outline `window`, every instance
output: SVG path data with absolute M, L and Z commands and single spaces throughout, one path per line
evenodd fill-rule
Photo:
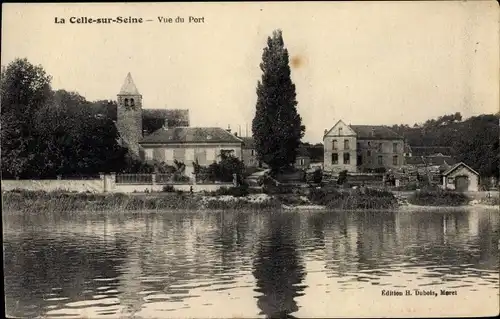
M 194 153 L 195 159 L 198 163 L 198 164 L 203 166 L 209 164 L 207 158 L 207 150 L 203 148 L 199 148 L 201 149 L 196 149 Z
M 135 106 L 135 104 L 134 99 L 130 99 L 130 106 L 133 106 L 131 107 Z
M 339 130 L 339 135 L 342 135 L 342 127 L 341 127 L 337 130 Z
M 379 165 L 383 165 L 383 157 L 382 156 L 378 156 L 378 163 Z
M 337 140 L 333 140 L 332 143 L 332 148 L 333 150 L 337 150 Z
M 367 156 L 370 157 L 371 155 L 371 151 L 369 150 L 367 150 Z
M 332 153 L 332 164 L 338 164 L 338 154 L 336 153 Z
M 393 156 L 393 165 L 398 165 L 398 156 Z
M 145 152 L 145 159 L 148 160 L 152 160 L 153 158 L 153 149 L 146 149 Z
M 378 151 L 381 152 L 382 152 L 382 143 L 379 143 L 378 146 Z
M 350 164 L 350 154 L 348 153 L 344 153 L 343 157 L 344 163 L 345 164 Z
M 254 156 L 255 154 L 255 150 L 252 149 L 251 152 L 251 156 Z
M 359 142 L 355 145 L 357 145 L 357 149 L 360 149 L 360 143 Z
M 124 106 L 128 107 L 129 105 L 129 101 L 126 97 L 124 101 Z
M 344 149 L 348 150 L 349 148 L 349 140 L 345 139 L 347 140 L 344 140 Z
M 393 153 L 397 153 L 397 148 L 398 150 L 397 144 L 398 143 L 393 143 Z

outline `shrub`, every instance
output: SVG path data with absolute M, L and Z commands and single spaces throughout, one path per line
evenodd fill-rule
M 281 204 L 277 199 L 273 199 L 260 202 L 249 202 L 241 200 L 229 201 L 211 200 L 206 203 L 206 208 L 209 209 L 254 209 L 258 210 L 265 209 L 277 209 L 281 208 Z
M 164 192 L 174 192 L 176 191 L 174 187 L 171 185 L 165 185 L 162 190 Z
M 391 192 L 382 190 L 369 189 L 352 191 L 340 191 L 334 188 L 325 189 L 326 188 L 312 189 L 307 197 L 311 202 L 319 205 L 323 205 L 331 209 L 386 209 L 395 208 L 397 204 L 397 200 Z
M 296 188 L 294 185 L 286 184 L 280 184 L 276 186 L 275 184 L 269 183 L 268 184 L 264 184 L 263 191 L 266 194 L 292 194 L 296 192 Z
M 408 198 L 408 202 L 411 204 L 423 206 L 458 206 L 462 205 L 467 204 L 470 200 L 466 195 L 462 193 L 449 190 L 439 190 L 435 191 L 423 190 L 421 191 L 416 191 Z
M 237 197 L 243 197 L 248 195 L 249 194 L 249 190 L 248 185 L 244 184 L 236 187 L 222 187 L 215 191 L 209 192 L 205 192 L 206 195 L 211 196 L 221 196 L 225 195 Z
M 347 181 L 347 172 L 348 174 L 347 170 L 344 170 L 340 172 L 338 177 L 337 182 L 338 185 L 342 185 L 346 183 Z

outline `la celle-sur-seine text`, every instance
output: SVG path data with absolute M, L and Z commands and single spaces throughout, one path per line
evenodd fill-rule
M 60 17 L 54 17 L 54 23 L 59 24 L 66 24 L 67 20 L 71 24 L 141 24 L 145 22 L 153 22 L 153 19 L 144 19 L 140 17 L 134 17 L 130 16 L 126 17 L 120 16 L 115 17 L 70 17 L 69 19 Z M 170 17 L 158 16 L 156 21 L 160 23 L 182 23 L 187 22 L 196 24 L 205 22 L 204 17 L 198 17 L 190 16 L 186 19 L 182 17 L 178 16 L 174 18 Z

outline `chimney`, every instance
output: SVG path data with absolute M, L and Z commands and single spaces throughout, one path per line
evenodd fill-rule
M 324 135 L 326 135 L 328 131 L 327 130 L 326 128 L 324 131 Z
M 238 136 L 238 132 L 235 132 L 234 134 L 237 138 Z
M 374 137 L 375 135 L 375 130 L 373 127 L 371 130 L 371 136 Z
M 230 125 L 228 124 L 227 132 L 231 133 Z

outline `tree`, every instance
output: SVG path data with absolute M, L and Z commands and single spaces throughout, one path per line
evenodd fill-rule
M 252 122 L 252 130 L 258 159 L 268 165 L 275 172 L 279 169 L 289 166 L 295 162 L 298 147 L 305 131 L 301 118 L 296 109 L 297 103 L 295 85 L 291 82 L 288 50 L 285 48 L 281 30 L 275 30 L 272 37 L 268 37 L 267 46 L 263 51 L 262 60 L 260 67 L 263 73 L 262 78 L 257 85 L 257 99 L 255 116 Z
M 40 140 L 35 129 L 35 114 L 51 100 L 52 94 L 50 82 L 51 78 L 44 70 L 41 66 L 32 65 L 27 59 L 16 59 L 6 67 L 2 69 L 0 90 L 2 106 L 1 109 L 1 138 L 2 160 L 2 173 L 8 176 L 19 177 L 25 172 L 30 171 L 29 166 L 33 161 L 36 153 L 32 151 L 37 148 L 37 145 Z
M 498 176 L 499 172 L 499 126 L 500 114 L 485 114 L 471 117 L 464 120 L 459 112 L 452 114 L 441 116 L 436 119 L 431 119 L 425 122 L 425 124 L 411 128 L 403 125 L 397 125 L 392 128 L 399 134 L 405 137 L 406 141 L 412 146 L 444 146 L 451 147 L 452 151 L 451 155 L 458 161 L 462 161 L 479 172 L 482 177 Z

